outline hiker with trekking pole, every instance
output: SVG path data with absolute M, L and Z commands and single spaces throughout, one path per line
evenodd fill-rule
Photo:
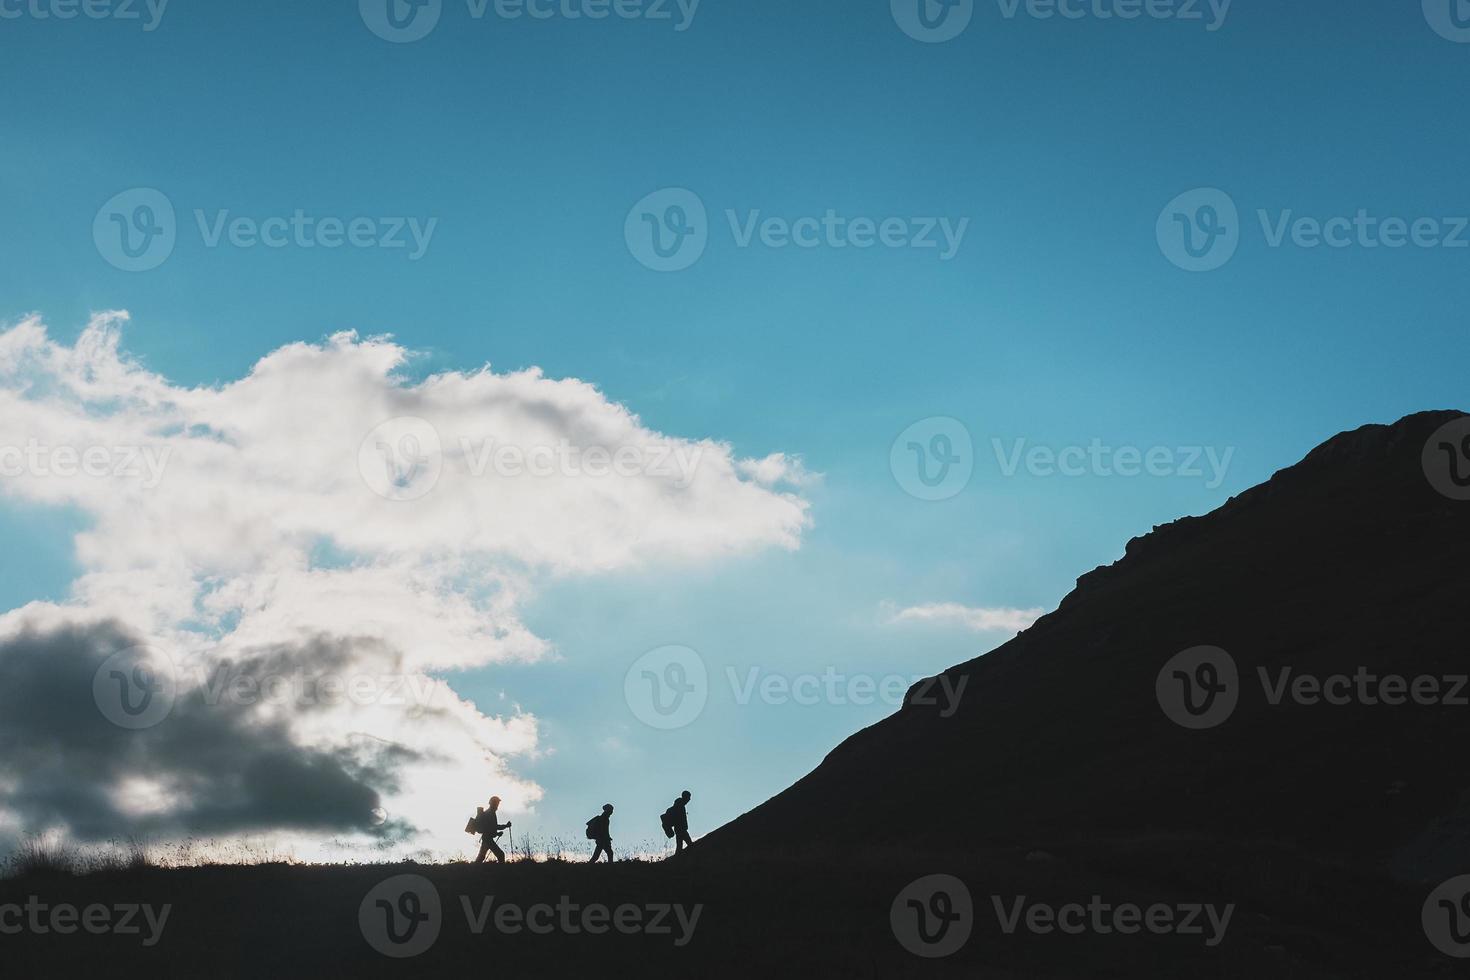
M 493 853 L 498 863 L 504 863 L 506 859 L 504 852 L 495 841 L 512 826 L 509 821 L 501 825 L 498 821 L 498 810 L 501 800 L 498 796 L 492 796 L 489 801 L 489 809 L 477 807 L 476 815 L 470 819 L 465 828 L 467 833 L 481 835 L 481 845 L 474 863 L 479 864 L 485 860 L 487 852 Z

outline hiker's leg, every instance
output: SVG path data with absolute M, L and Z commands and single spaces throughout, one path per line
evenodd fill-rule
M 506 858 L 503 850 L 499 847 L 497 843 L 492 840 L 487 842 L 489 851 L 493 853 L 498 863 L 504 863 Z
M 488 845 L 488 841 L 482 838 L 482 841 L 476 858 L 474 862 L 476 864 L 482 863 L 486 855 Z

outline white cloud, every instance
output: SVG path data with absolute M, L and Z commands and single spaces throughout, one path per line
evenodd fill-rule
M 437 685 L 434 720 L 395 706 L 348 704 L 287 718 L 296 739 L 339 749 L 364 734 L 429 752 L 447 738 L 456 757 L 418 770 L 402 787 L 384 787 L 384 808 L 424 829 L 499 785 L 507 803 L 532 804 L 541 791 L 509 774 L 504 757 L 539 751 L 534 716 L 485 717 L 430 674 L 545 657 L 550 646 L 520 623 L 518 611 L 540 577 L 607 573 L 647 565 L 710 561 L 767 548 L 796 548 L 809 521 L 807 503 L 792 491 L 811 479 L 794 456 L 739 459 L 726 443 L 663 436 L 584 381 L 548 379 L 539 370 L 451 372 L 409 381 L 410 353 L 388 339 L 338 334 L 319 344 L 294 343 L 266 355 L 241 379 L 217 386 L 179 387 L 128 357 L 119 344 L 127 313 L 97 314 L 71 347 L 51 340 L 36 316 L 0 332 L 0 495 L 15 500 L 76 508 L 87 520 L 74 545 L 82 571 L 66 604 L 35 604 L 0 618 L 0 641 L 31 631 L 107 620 L 210 670 L 270 647 L 304 651 L 329 636 L 365 670 L 384 658 L 399 672 Z M 407 417 L 426 421 L 439 441 L 437 484 L 416 500 L 388 500 L 371 489 L 359 462 L 365 439 L 384 421 Z M 480 468 L 497 446 L 575 460 L 538 475 Z M 154 813 L 174 798 L 166 785 L 136 781 L 110 789 L 136 811 Z M 621 459 L 620 449 L 641 465 L 610 472 L 602 457 Z
M 995 631 L 1018 632 L 1029 628 L 1044 612 L 1042 608 L 1025 609 L 973 607 L 951 602 L 922 604 L 898 609 L 886 604 L 884 612 L 887 624 L 912 623 L 929 623 L 959 627 L 974 632 L 988 632 Z
M 815 485 L 821 481 L 821 474 L 808 471 L 800 457 L 777 452 L 760 459 L 739 460 L 738 465 L 739 472 L 744 476 L 754 480 L 763 486 L 772 487 L 783 483 L 795 487 L 805 487 Z

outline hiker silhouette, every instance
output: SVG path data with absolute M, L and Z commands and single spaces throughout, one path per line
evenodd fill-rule
M 590 863 L 595 863 L 605 850 L 609 864 L 613 862 L 612 840 L 610 834 L 610 818 L 614 810 L 613 804 L 605 804 L 601 814 L 593 818 L 587 822 L 586 837 L 596 842 L 596 847 Z
M 477 807 L 476 817 L 472 818 L 470 828 L 481 835 L 480 848 L 474 863 L 478 864 L 483 862 L 488 851 L 494 855 L 498 863 L 505 863 L 505 853 L 495 841 L 505 829 L 512 827 L 510 821 L 501 825 L 498 821 L 498 808 L 501 802 L 499 796 L 492 796 L 489 800 L 489 809 Z
M 685 790 L 674 802 L 665 815 L 666 825 L 666 832 L 671 831 L 676 840 L 676 854 L 682 851 L 685 846 L 692 846 L 692 840 L 689 833 L 688 824 L 687 805 L 692 797 L 691 791 Z

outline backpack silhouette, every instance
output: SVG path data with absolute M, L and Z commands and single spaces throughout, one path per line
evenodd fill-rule
M 587 821 L 586 834 L 587 839 L 597 841 L 610 840 L 610 819 L 612 812 L 612 808 L 610 804 L 600 814 Z
M 610 836 L 609 825 L 606 815 L 600 814 L 587 822 L 585 837 L 591 840 L 597 840 Z
M 673 811 L 674 809 L 671 805 L 661 816 L 661 822 L 662 828 L 667 838 L 673 838 L 676 833 L 675 819 Z
M 466 833 L 472 835 L 484 835 L 492 832 L 495 825 L 495 819 L 489 811 L 481 811 L 468 819 L 465 829 Z M 496 837 L 500 836 L 497 832 Z

